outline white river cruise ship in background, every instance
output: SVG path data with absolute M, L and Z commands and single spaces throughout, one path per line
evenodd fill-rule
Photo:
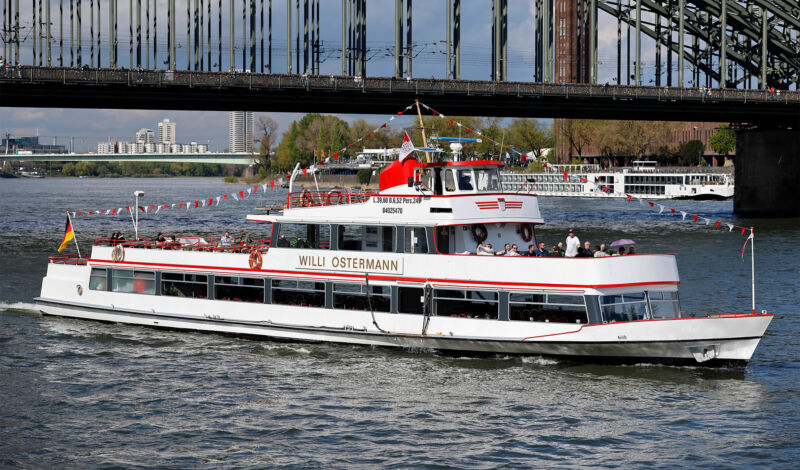
M 479 243 L 493 243 L 497 251 L 507 242 L 525 248 L 536 241 L 536 227 L 544 223 L 535 195 L 502 191 L 499 161 L 451 161 L 421 162 L 411 156 L 382 170 L 379 193 L 350 193 L 338 190 L 289 192 L 284 211 L 246 217 L 255 240 L 245 245 L 221 245 L 217 240 L 187 236 L 161 243 L 145 238 L 117 243 L 103 239 L 94 240 L 90 257 L 54 256 L 50 260 L 37 303 L 43 314 L 167 328 L 205 331 L 284 340 L 331 342 L 442 351 L 452 354 L 526 354 L 597 363 L 664 363 L 742 366 L 749 361 L 773 316 L 749 310 L 719 315 L 681 311 L 678 289 L 680 283 L 675 255 L 659 253 L 597 258 L 577 258 L 480 255 L 475 252 Z
M 557 172 L 501 172 L 503 189 L 510 192 L 527 191 L 543 196 L 586 197 L 623 197 L 620 193 L 652 199 L 730 199 L 734 193 L 734 182 L 732 176 L 717 173 L 660 171 L 656 167 L 656 162 L 646 161 L 635 161 L 632 168 L 613 171 L 602 171 L 597 164 L 573 165 L 551 165 Z M 566 171 L 571 175 L 587 180 L 584 182 L 574 180 L 564 181 L 561 171 Z M 609 187 L 608 192 L 598 189 L 595 184 Z

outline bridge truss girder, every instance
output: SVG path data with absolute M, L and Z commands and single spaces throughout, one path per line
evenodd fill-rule
M 668 53 L 680 55 L 682 43 L 684 60 L 693 66 L 696 87 L 700 70 L 707 78 L 707 84 L 738 85 L 753 77 L 757 78 L 761 87 L 787 88 L 792 83 L 800 84 L 800 5 L 791 0 L 684 0 L 683 19 L 685 35 L 681 43 L 678 31 L 681 13 L 679 0 L 597 0 L 599 9 L 631 27 L 636 26 L 635 7 L 637 1 L 641 2 L 640 32 L 655 40 L 659 46 L 667 48 Z M 741 67 L 743 76 L 735 76 L 730 65 Z M 722 49 L 723 27 L 725 31 L 725 53 L 721 54 Z M 678 60 L 679 76 L 682 76 L 683 63 Z M 659 60 L 656 71 L 659 75 L 661 65 Z M 667 82 L 672 83 L 670 69 Z M 723 20 L 723 4 L 726 12 Z

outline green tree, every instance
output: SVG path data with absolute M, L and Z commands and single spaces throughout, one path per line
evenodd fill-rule
M 507 129 L 508 140 L 511 145 L 520 150 L 526 152 L 530 152 L 538 161 L 542 156 L 543 150 L 554 146 L 554 140 L 551 128 L 538 122 L 536 119 L 514 119 Z
M 680 163 L 686 166 L 697 165 L 703 153 L 704 149 L 702 142 L 699 140 L 692 140 L 682 144 L 679 150 Z
M 735 131 L 726 125 L 717 128 L 709 140 L 709 145 L 714 151 L 727 157 L 730 151 L 736 147 L 736 135 Z

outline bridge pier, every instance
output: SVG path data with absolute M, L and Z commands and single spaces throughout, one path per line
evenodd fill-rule
M 760 129 L 756 128 L 737 131 L 735 178 L 734 212 L 739 215 L 758 217 L 791 216 L 800 216 L 800 149 L 800 130 L 772 129 Z

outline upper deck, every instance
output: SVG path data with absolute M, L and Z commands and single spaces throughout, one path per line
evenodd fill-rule
M 288 221 L 407 224 L 412 225 L 452 225 L 474 223 L 505 223 L 510 222 L 540 224 L 544 222 L 541 216 L 536 195 L 528 193 L 505 193 L 502 188 L 499 173 L 502 162 L 491 160 L 421 163 L 412 157 L 393 163 L 384 169 L 380 176 L 380 193 L 351 192 L 335 189 L 328 191 L 289 191 L 283 215 L 249 215 L 247 219 L 251 221 Z

